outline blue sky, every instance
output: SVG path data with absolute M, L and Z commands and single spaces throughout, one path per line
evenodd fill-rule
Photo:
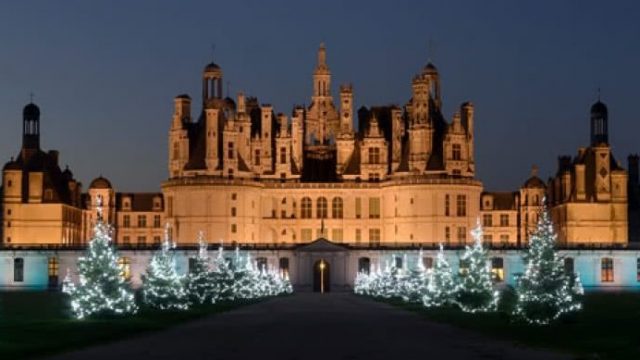
M 476 107 L 476 148 L 478 176 L 489 190 L 514 190 L 528 177 L 532 163 L 538 165 L 543 178 L 554 173 L 558 154 L 575 154 L 579 146 L 589 145 L 589 110 L 599 87 L 610 112 L 610 138 L 616 158 L 626 167 L 626 155 L 640 151 L 637 139 L 640 129 L 636 105 L 640 80 L 640 3 L 632 1 L 445 1 L 439 2 L 417 1 L 38 1 L 0 2 L 0 161 L 7 161 L 18 152 L 21 140 L 21 112 L 32 91 L 41 110 L 42 148 L 60 150 L 62 165 L 68 164 L 78 179 L 86 185 L 100 173 L 109 178 L 119 191 L 156 191 L 166 177 L 167 135 L 172 113 L 172 97 L 185 92 L 199 100 L 201 69 L 213 58 L 221 65 L 233 95 L 240 90 L 275 106 L 276 111 L 290 113 L 294 104 L 309 103 L 312 88 L 311 79 L 318 43 L 325 41 L 335 94 L 340 83 L 353 83 L 356 105 L 404 104 L 410 97 L 410 80 L 430 58 L 441 73 L 445 114 L 449 118 L 462 101 L 472 101 Z

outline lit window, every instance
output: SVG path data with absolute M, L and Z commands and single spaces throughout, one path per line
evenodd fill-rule
M 373 198 L 369 198 L 369 218 L 373 219 L 377 219 L 380 218 L 380 198 L 378 197 L 371 197 Z
M 323 219 L 327 218 L 327 199 L 324 197 L 319 197 L 317 200 L 316 208 L 316 212 L 317 218 Z
M 279 259 L 279 266 L 280 276 L 283 278 L 288 278 L 289 276 L 289 258 L 285 257 L 283 257 Z
M 50 257 L 48 260 L 48 274 L 49 278 L 56 277 L 58 277 L 59 273 L 59 263 L 58 258 L 54 257 Z
M 126 257 L 122 257 L 118 259 L 118 264 L 120 268 L 122 277 L 125 281 L 129 281 L 131 278 L 131 262 L 130 258 Z
M 497 257 L 493 258 L 492 257 L 491 263 L 492 267 L 491 269 L 494 281 L 499 282 L 505 281 L 504 280 L 504 263 L 503 258 Z
M 486 227 L 492 227 L 492 214 L 483 214 L 483 226 Z
M 312 200 L 307 197 L 303 197 L 301 203 L 301 218 L 304 219 L 308 219 L 312 218 Z
M 604 282 L 613 282 L 614 280 L 614 268 L 613 259 L 611 258 L 603 258 L 601 261 L 601 281 Z
M 343 218 L 343 202 L 342 198 L 338 197 L 334 197 L 332 200 L 332 218 L 336 219 Z

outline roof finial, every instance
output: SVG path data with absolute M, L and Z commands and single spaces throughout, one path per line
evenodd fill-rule
M 30 103 L 33 103 L 34 95 L 34 93 L 32 92 L 30 92 Z
M 531 172 L 531 176 L 534 177 L 538 175 L 538 170 L 539 170 L 537 165 L 533 164 L 535 165 L 532 165 Z
M 433 56 L 435 52 L 435 45 L 433 39 L 430 37 L 428 41 L 427 48 L 428 54 L 427 58 L 427 62 L 430 63 L 432 62 Z
M 597 94 L 598 102 L 600 102 L 601 96 L 601 89 L 599 85 L 597 89 Z

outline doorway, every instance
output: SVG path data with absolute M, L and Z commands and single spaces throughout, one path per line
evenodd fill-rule
M 330 267 L 328 262 L 324 259 L 320 259 L 314 263 L 313 272 L 314 276 L 313 283 L 313 291 L 322 293 L 330 291 Z

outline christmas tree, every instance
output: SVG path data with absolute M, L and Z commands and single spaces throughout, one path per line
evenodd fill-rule
M 409 270 L 406 275 L 401 281 L 399 288 L 400 288 L 399 295 L 405 302 L 418 303 L 422 302 L 422 299 L 427 290 L 428 280 L 427 273 L 423 263 L 423 253 L 421 248 L 420 250 L 414 267 Z
M 185 280 L 185 288 L 189 301 L 190 305 L 201 305 L 207 303 L 214 303 L 216 299 L 213 298 L 214 294 L 214 285 L 210 274 L 208 253 L 207 252 L 207 245 L 202 232 L 199 232 L 198 239 L 199 249 L 197 257 L 192 259 L 191 266 Z
M 356 276 L 354 282 L 354 293 L 361 295 L 370 295 L 370 288 L 371 276 L 367 273 L 363 271 L 359 271 Z
M 440 249 L 438 253 L 433 269 L 430 270 L 427 290 L 422 300 L 424 306 L 428 307 L 441 306 L 452 304 L 455 300 L 456 290 L 456 283 L 451 268 L 444 255 L 444 250 L 442 244 L 440 244 Z
M 557 236 L 545 205 L 542 210 L 536 229 L 531 235 L 528 248 L 523 257 L 526 266 L 525 271 L 516 281 L 516 288 L 517 300 L 513 315 L 531 324 L 545 325 L 557 319 L 562 315 L 571 312 L 581 310 L 581 304 L 577 296 L 583 292 L 580 282 L 576 280 L 575 274 L 566 274 L 562 259 L 557 254 L 555 248 Z
M 73 284 L 68 274 L 63 284 L 63 291 L 70 295 L 72 312 L 79 320 L 94 315 L 118 315 L 135 314 L 137 310 L 133 293 L 123 276 L 123 270 L 118 263 L 118 257 L 113 247 L 111 235 L 112 230 L 110 226 L 103 221 L 102 197 L 98 196 L 97 201 L 97 218 L 92 239 L 89 243 L 85 255 L 78 259 L 78 266 L 79 284 Z
M 468 270 L 461 274 L 456 291 L 456 299 L 457 303 L 462 310 L 466 312 L 486 312 L 496 310 L 499 297 L 499 292 L 493 289 L 491 268 L 488 257 L 488 252 L 482 245 L 483 231 L 478 219 L 476 228 L 471 231 L 474 242 L 472 246 L 467 246 L 461 260 L 468 264 Z
M 183 282 L 183 277 L 177 274 L 175 260 L 173 254 L 173 248 L 176 246 L 169 241 L 169 224 L 165 228 L 165 235 L 160 250 L 155 253 L 150 262 L 145 274 L 142 278 L 143 282 L 143 288 L 142 290 L 144 302 L 150 307 L 162 310 L 185 310 L 189 308 L 187 295 Z
M 234 280 L 232 286 L 233 297 L 237 299 L 250 299 L 260 297 L 259 280 L 259 274 L 255 269 L 250 255 L 247 253 L 243 259 L 239 254 L 239 249 L 236 247 L 236 256 L 235 256 L 237 265 L 234 269 Z
M 217 258 L 215 260 L 212 274 L 212 280 L 214 284 L 214 293 L 215 298 L 221 301 L 225 301 L 234 300 L 234 290 L 235 274 L 229 260 L 224 257 L 224 250 L 222 245 L 220 245 Z

